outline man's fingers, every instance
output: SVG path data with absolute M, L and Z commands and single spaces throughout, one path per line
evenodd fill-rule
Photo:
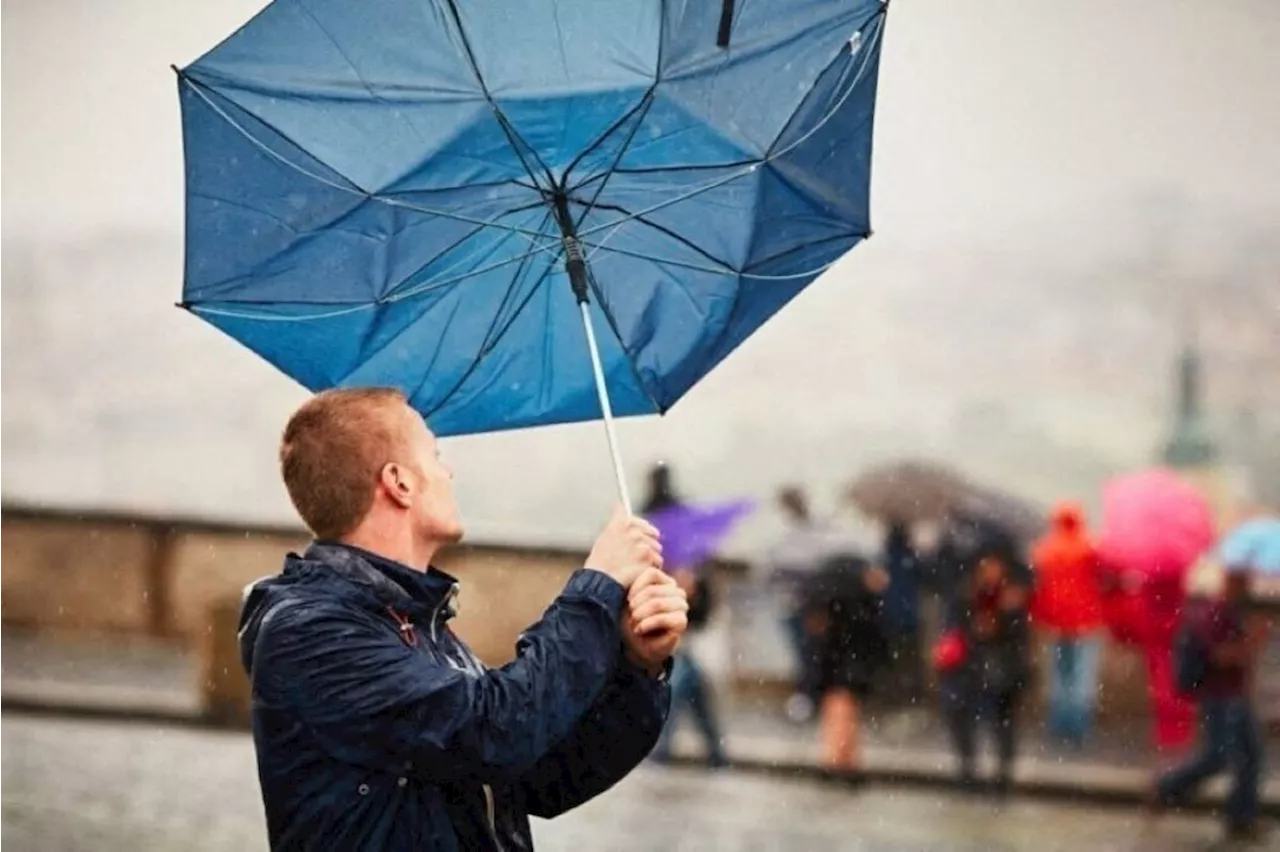
M 630 613 L 633 623 L 639 624 L 648 618 L 663 613 L 688 613 L 688 603 L 684 596 L 664 595 L 651 596 L 631 605 Z M 656 590 L 663 591 L 663 587 L 652 587 Z
M 660 538 L 660 532 L 653 524 L 643 518 L 636 516 L 632 516 L 627 519 L 627 524 L 629 529 L 634 532 L 652 539 L 656 539 Z
M 642 549 L 642 561 L 653 568 L 660 569 L 664 564 L 661 546 L 655 543 Z
M 667 631 L 683 631 L 687 626 L 687 617 L 685 611 L 678 611 L 672 612 L 668 611 L 649 616 L 637 622 L 636 627 L 636 633 L 643 636 L 647 636 Z
M 664 579 L 646 579 L 660 573 L 665 579 L 666 575 L 655 569 L 650 569 L 654 574 L 647 573 L 641 577 L 646 578 L 645 585 L 639 587 L 639 582 L 632 586 L 632 590 L 629 594 L 628 604 L 632 609 L 641 604 L 648 601 L 661 598 L 677 598 L 687 601 L 687 596 L 680 587 Z
M 658 567 L 647 567 L 640 575 L 630 588 L 628 597 L 631 604 L 639 599 L 642 592 L 653 586 L 666 586 L 674 584 L 674 580 Z

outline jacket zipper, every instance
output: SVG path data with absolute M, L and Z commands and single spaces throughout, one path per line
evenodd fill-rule
M 497 852 L 504 852 L 504 848 L 499 838 L 496 822 L 496 804 L 495 795 L 492 788 L 489 784 L 482 784 L 482 790 L 485 801 L 486 820 L 491 839 Z M 430 626 L 430 635 L 433 646 L 438 646 L 438 628 L 441 612 L 451 605 L 458 595 L 458 587 L 455 583 L 450 589 L 447 595 L 436 607 L 432 614 Z
M 483 784 L 482 788 L 485 799 L 486 809 L 486 815 L 491 838 L 495 848 L 499 852 L 503 852 L 503 847 L 499 839 L 496 824 L 496 806 L 495 797 L 492 788 L 489 784 Z

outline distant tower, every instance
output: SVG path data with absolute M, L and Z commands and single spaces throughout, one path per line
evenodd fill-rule
M 1177 361 L 1176 380 L 1176 403 L 1171 431 L 1161 453 L 1162 462 L 1179 473 L 1199 490 L 1209 502 L 1219 522 L 1226 521 L 1232 515 L 1235 489 L 1222 463 L 1222 455 L 1205 417 L 1203 399 L 1202 362 L 1193 330 L 1186 335 Z
M 1202 368 L 1200 355 L 1193 337 L 1189 335 L 1178 358 L 1176 388 L 1176 406 L 1173 427 L 1162 454 L 1163 463 L 1176 469 L 1195 469 L 1213 465 L 1219 460 L 1219 452 L 1204 417 L 1202 401 Z

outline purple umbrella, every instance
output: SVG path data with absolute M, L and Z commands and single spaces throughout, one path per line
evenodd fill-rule
M 755 502 L 748 500 L 708 506 L 679 505 L 651 513 L 647 519 L 658 528 L 661 535 L 665 563 L 669 571 L 693 568 L 714 554 L 737 523 L 753 511 Z

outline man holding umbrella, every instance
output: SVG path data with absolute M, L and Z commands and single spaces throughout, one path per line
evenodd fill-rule
M 283 477 L 294 505 L 317 539 L 303 556 L 289 556 L 283 572 L 248 589 L 240 630 L 241 656 L 254 684 L 253 729 L 270 842 L 272 849 L 529 849 L 532 843 L 528 816 L 556 817 L 611 787 L 644 758 L 656 742 L 668 712 L 668 664 L 686 628 L 686 594 L 665 574 L 655 528 L 620 511 L 598 538 L 586 563 L 537 623 L 521 636 L 515 660 L 499 669 L 487 670 L 449 628 L 459 587 L 452 578 L 429 566 L 440 549 L 462 538 L 450 472 L 442 465 L 434 436 L 397 390 L 325 391 L 304 404 L 289 422 L 279 451 Z

